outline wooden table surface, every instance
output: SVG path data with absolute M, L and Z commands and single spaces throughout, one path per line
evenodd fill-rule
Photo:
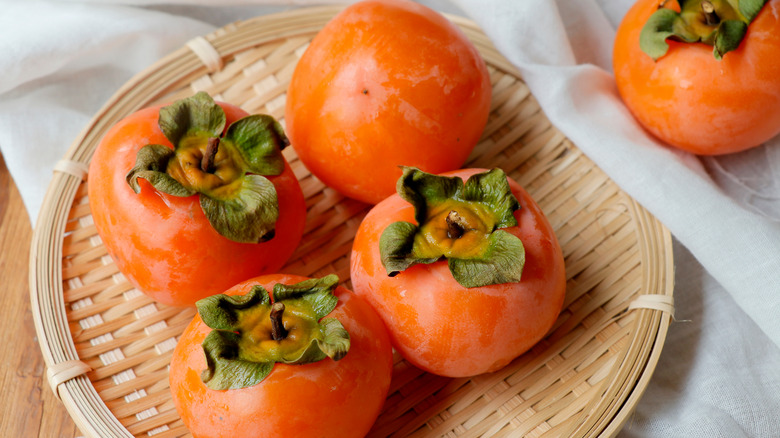
M 17 188 L 10 176 L 4 160 L 0 154 L 0 276 L 2 288 L 0 292 L 0 332 L 5 340 L 0 345 L 0 386 L 3 392 L 3 399 L 0 403 L 0 437 L 50 437 L 73 438 L 81 435 L 64 407 L 50 389 L 45 377 L 45 366 L 36 335 L 31 310 L 28 276 L 29 253 L 32 234 L 32 228 Z

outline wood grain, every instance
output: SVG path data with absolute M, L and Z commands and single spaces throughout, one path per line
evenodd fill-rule
M 0 403 L 0 437 L 56 437 L 71 438 L 81 435 L 62 404 L 54 395 L 46 383 L 44 363 L 35 333 L 30 304 L 28 280 L 28 261 L 32 231 L 28 216 L 16 186 L 10 176 L 2 155 L 0 155 L 0 286 L 0 331 L 3 335 L 5 342 L 0 343 L 0 387 L 3 391 L 3 399 Z

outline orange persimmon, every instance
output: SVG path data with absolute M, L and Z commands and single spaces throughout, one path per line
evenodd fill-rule
M 392 351 L 386 330 L 373 308 L 346 288 L 336 286 L 338 280 L 335 275 L 314 279 L 291 275 L 276 274 L 261 276 L 244 282 L 219 295 L 198 301 L 199 313 L 182 334 L 173 355 L 170 368 L 170 384 L 174 403 L 185 425 L 197 438 L 242 437 L 289 437 L 344 438 L 365 436 L 373 425 L 385 401 L 392 374 Z M 286 333 L 276 339 L 273 317 L 274 309 L 280 303 L 288 303 L 279 320 Z M 317 321 L 324 327 L 320 334 Z
M 399 192 L 376 205 L 367 215 L 357 231 L 351 256 L 351 277 L 354 291 L 373 305 L 385 322 L 395 348 L 408 361 L 426 371 L 450 377 L 470 376 L 500 369 L 541 340 L 556 320 L 563 304 L 566 282 L 563 256 L 552 227 L 540 209 L 526 191 L 498 170 L 487 172 L 469 169 L 445 173 L 443 178 L 406 168 L 399 184 Z
M 399 165 L 414 166 L 429 172 L 439 173 L 461 167 L 481 136 L 489 114 L 492 89 L 488 70 L 478 51 L 462 31 L 441 14 L 415 2 L 404 0 L 367 0 L 348 6 L 319 31 L 298 62 L 288 88 L 285 121 L 292 146 L 306 167 L 327 185 L 349 197 L 374 204 L 393 193 L 395 182 L 400 175 Z
M 679 1 L 639 0 L 625 15 L 616 33 L 613 55 L 614 74 L 621 97 L 640 124 L 656 137 L 673 146 L 699 155 L 716 155 L 738 152 L 758 145 L 780 133 L 780 14 L 780 0 L 757 1 L 721 0 L 697 0 Z
M 249 115 L 238 107 L 225 103 L 215 103 L 205 92 L 166 106 L 143 109 L 121 120 L 107 132 L 92 157 L 88 180 L 90 209 L 99 235 L 119 269 L 134 286 L 161 303 L 178 306 L 191 306 L 199 299 L 222 291 L 250 277 L 278 270 L 292 253 L 302 236 L 306 212 L 305 202 L 298 181 L 280 151 L 287 143 L 280 125 L 269 116 Z M 210 143 L 213 156 L 205 160 Z

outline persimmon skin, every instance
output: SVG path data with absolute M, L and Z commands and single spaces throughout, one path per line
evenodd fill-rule
M 391 222 L 404 221 L 415 223 L 413 206 L 396 194 L 377 204 L 367 215 L 357 231 L 351 256 L 351 277 L 354 291 L 375 307 L 387 326 L 393 345 L 406 360 L 425 371 L 448 377 L 466 377 L 501 369 L 541 340 L 557 319 L 564 301 L 566 284 L 564 262 L 561 249 L 551 226 L 535 202 L 517 183 L 509 179 L 510 186 L 522 208 L 514 213 L 519 226 L 504 229 L 522 239 L 527 254 L 521 282 L 464 289 L 454 280 L 445 261 L 416 265 L 390 278 L 381 262 L 378 242 L 383 231 Z M 465 180 L 482 169 L 466 169 L 443 174 L 449 176 L 459 176 Z
M 287 161 L 281 175 L 267 177 L 276 187 L 279 205 L 279 216 L 274 237 L 265 243 L 251 244 L 234 242 L 218 234 L 209 223 L 200 206 L 198 196 L 176 197 L 157 191 L 146 180 L 140 179 L 141 192 L 136 194 L 127 183 L 125 175 L 134 166 L 138 150 L 149 143 L 173 147 L 158 127 L 159 106 L 140 110 L 117 123 L 108 131 L 95 151 L 90 164 L 88 182 L 90 208 L 98 233 L 121 273 L 138 289 L 160 303 L 179 307 L 192 306 L 197 300 L 222 291 L 239 282 L 260 274 L 278 271 L 295 249 L 302 236 L 306 212 L 305 200 L 298 182 Z M 226 112 L 227 125 L 249 114 L 237 107 L 226 103 L 218 103 Z
M 780 133 L 780 55 L 780 0 L 769 0 L 763 9 L 749 26 L 746 36 L 736 50 L 725 54 L 720 62 L 714 58 L 711 46 L 700 43 L 688 44 L 667 40 L 670 46 L 667 54 L 655 61 L 639 48 L 639 34 L 649 16 L 657 10 L 658 0 L 638 0 L 624 17 L 616 33 L 613 55 L 613 69 L 620 94 L 630 111 L 645 129 L 661 140 L 675 147 L 700 155 L 719 155 L 738 152 L 759 145 Z
M 184 423 L 196 438 L 312 437 L 321 438 L 339 438 L 362 437 L 367 434 L 381 411 L 389 388 L 392 372 L 392 352 L 386 329 L 372 308 L 348 289 L 339 286 L 334 293 L 339 299 L 338 305 L 329 316 L 339 319 L 350 334 L 350 349 L 346 356 L 337 362 L 327 358 L 318 362 L 302 365 L 275 364 L 273 371 L 258 385 L 240 389 L 219 391 L 210 389 L 200 380 L 200 372 L 207 367 L 201 343 L 210 330 L 197 315 L 183 333 L 173 354 L 170 369 L 170 383 L 174 403 Z M 297 275 L 271 274 L 245 281 L 228 290 L 227 294 L 247 294 L 253 285 L 260 284 L 270 291 L 275 283 L 293 284 L 307 279 Z
M 297 64 L 288 89 L 285 117 L 286 129 L 294 149 L 307 168 L 326 185 L 351 198 L 374 204 L 394 193 L 396 180 L 401 176 L 400 165 L 417 167 L 424 171 L 438 173 L 460 168 L 481 136 L 490 111 L 491 83 L 484 60 L 462 31 L 437 12 L 410 1 L 378 0 L 359 2 L 348 7 L 320 30 Z

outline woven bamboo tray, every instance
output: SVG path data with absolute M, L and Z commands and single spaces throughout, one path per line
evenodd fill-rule
M 370 437 L 582 436 L 615 435 L 625 423 L 647 385 L 663 345 L 672 312 L 673 266 L 669 231 L 624 193 L 549 122 L 519 75 L 472 22 L 452 16 L 480 50 L 489 66 L 493 87 L 491 115 L 483 136 L 466 166 L 503 168 L 535 197 L 553 225 L 564 251 L 568 280 L 565 307 L 553 329 L 541 343 L 501 371 L 468 379 L 452 379 L 425 374 L 396 356 L 393 379 L 386 405 Z M 183 97 L 201 90 L 249 110 L 283 118 L 285 91 L 295 65 L 311 38 L 341 8 L 320 6 L 238 22 L 193 41 L 136 76 L 113 96 L 81 133 L 55 171 L 33 236 L 30 274 L 31 296 L 36 328 L 53 389 L 59 395 L 81 431 L 89 437 L 190 436 L 174 409 L 169 394 L 167 368 L 176 339 L 195 312 L 158 305 L 136 290 L 119 273 L 92 226 L 85 181 L 87 164 L 102 134 L 119 119 L 142 107 Z M 284 271 L 313 277 L 336 272 L 349 288 L 348 259 L 352 238 L 369 206 L 343 197 L 316 180 L 288 147 L 285 153 L 302 185 L 308 206 L 306 235 Z

